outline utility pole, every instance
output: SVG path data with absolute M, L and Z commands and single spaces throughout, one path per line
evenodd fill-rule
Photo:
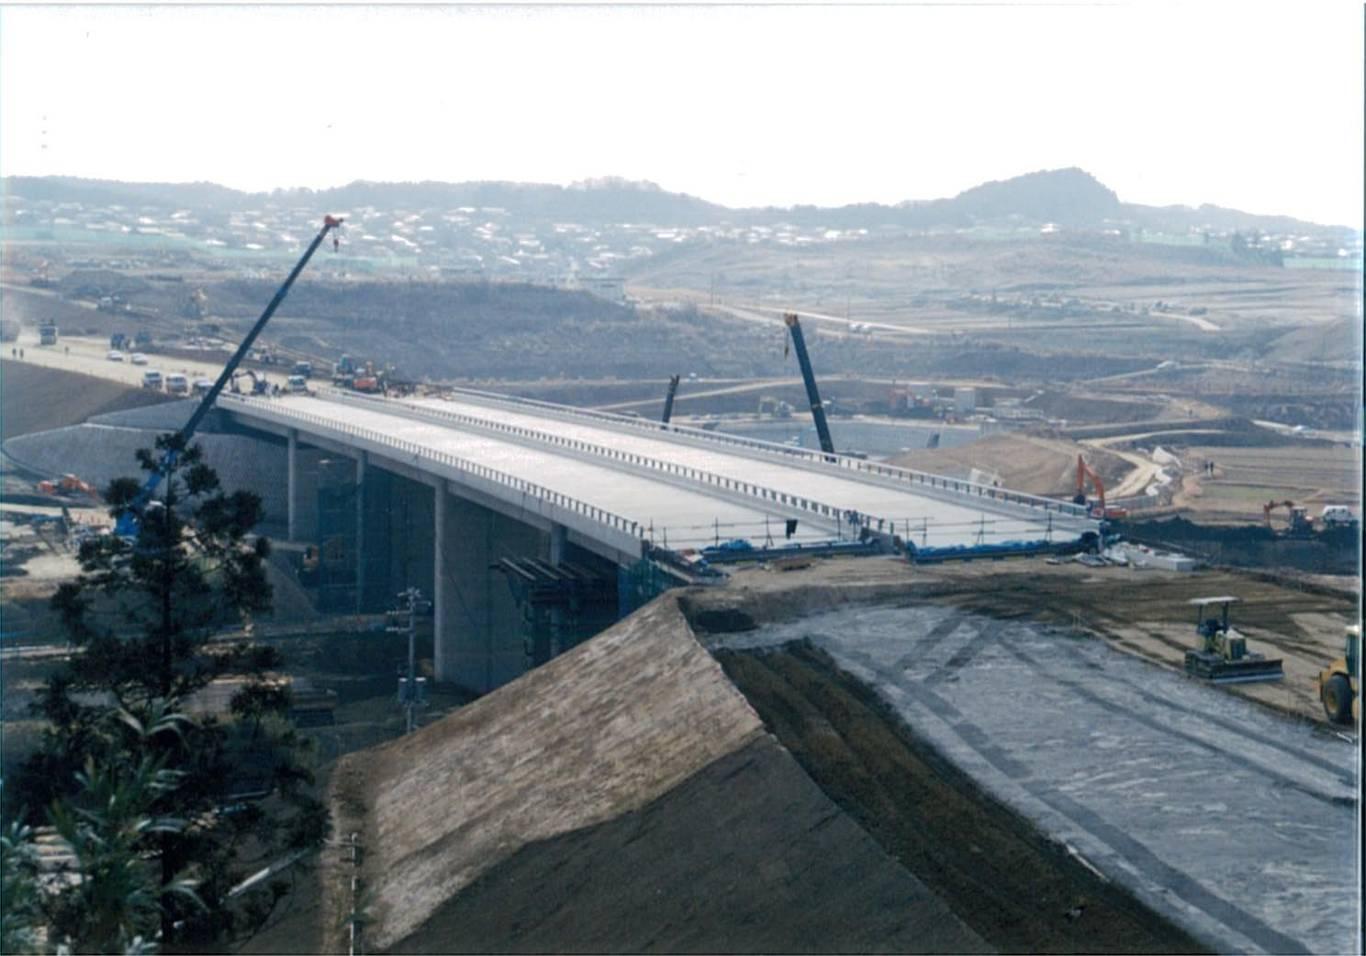
M 416 710 L 421 702 L 417 684 L 415 652 L 416 619 L 419 608 L 423 604 L 421 593 L 417 588 L 409 587 L 397 595 L 399 607 L 395 612 L 391 612 L 390 619 L 399 618 L 406 612 L 406 624 L 390 625 L 385 629 L 390 633 L 407 633 L 408 645 L 406 679 L 402 681 L 398 699 L 405 709 L 405 733 L 411 733 L 416 727 Z

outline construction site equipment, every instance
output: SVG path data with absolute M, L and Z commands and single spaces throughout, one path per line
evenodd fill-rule
M 50 288 L 55 286 L 55 282 L 51 279 L 50 272 L 50 264 L 47 260 L 43 260 L 34 268 L 33 273 L 30 279 L 30 285 L 40 288 Z
M 1308 517 L 1308 508 L 1301 506 L 1297 506 L 1293 501 L 1286 500 L 1282 501 L 1269 501 L 1263 507 L 1264 521 L 1268 529 L 1275 531 L 1272 522 L 1272 512 L 1283 507 L 1288 513 L 1288 525 L 1278 533 L 1286 536 L 1301 537 L 1312 535 L 1314 531 L 1312 520 Z
M 356 364 L 349 354 L 343 354 L 339 360 L 334 365 L 332 379 L 334 385 L 345 387 L 349 387 L 356 372 Z
M 1197 607 L 1196 631 L 1200 644 L 1199 648 L 1185 652 L 1185 669 L 1187 673 L 1215 683 L 1236 683 L 1280 680 L 1284 677 L 1282 661 L 1247 650 L 1246 638 L 1229 624 L 1229 607 L 1240 599 L 1232 595 L 1190 599 L 1188 603 Z M 1207 616 L 1206 609 L 1212 605 L 1222 606 L 1220 616 Z
M 98 500 L 98 493 L 94 487 L 74 474 L 67 473 L 54 480 L 44 480 L 37 482 L 36 488 L 40 493 L 68 497 L 83 495 Z
M 58 326 L 54 323 L 49 321 L 42 324 L 39 329 L 40 339 L 40 345 L 44 346 L 55 345 L 58 340 Z
M 1128 517 L 1128 510 L 1121 508 L 1109 508 L 1106 503 L 1104 483 L 1100 475 L 1086 463 L 1082 455 L 1078 453 L 1077 460 L 1075 493 L 1072 501 L 1079 505 L 1088 505 L 1091 517 L 1099 519 L 1122 519 Z M 1095 499 L 1087 501 L 1086 486 L 1088 478 L 1095 493 Z
M 258 375 L 254 370 L 246 369 L 234 373 L 230 385 L 230 391 L 234 394 L 241 394 L 240 379 L 245 377 L 251 379 L 250 393 L 254 395 L 262 395 L 268 392 L 270 386 L 268 380 L 262 375 Z M 203 394 L 207 394 L 207 388 Z
M 386 391 L 386 371 L 376 369 L 373 362 L 369 361 L 362 363 L 344 354 L 334 366 L 332 381 L 334 386 L 353 390 L 364 393 L 381 393 Z
M 291 287 L 329 232 L 342 226 L 343 218 L 326 215 L 322 227 L 223 369 L 213 385 L 176 436 L 178 440 L 163 456 L 158 468 L 150 474 L 139 493 L 120 517 L 116 530 L 121 537 L 132 537 L 136 535 L 143 511 L 151 501 L 162 479 L 174 465 L 179 453 L 178 448 L 187 447 L 201 422 L 250 350 L 254 342 L 285 298 Z
M 876 537 L 868 537 L 857 540 L 813 542 L 809 543 L 793 542 L 789 544 L 757 547 L 745 539 L 735 539 L 701 549 L 701 555 L 708 564 L 730 564 L 776 560 L 800 556 L 808 557 L 859 556 L 886 554 L 889 550 L 885 541 Z
M 201 319 L 207 315 L 207 296 L 203 288 L 196 288 L 186 299 L 182 305 L 180 313 L 184 318 Z
M 789 330 L 804 381 L 814 421 L 822 451 L 828 455 L 833 455 L 835 451 L 823 406 L 797 314 L 793 313 L 785 313 L 784 321 Z
M 787 419 L 792 417 L 792 406 L 786 401 L 774 396 L 766 395 L 760 397 L 758 405 L 758 414 L 771 416 L 780 419 Z
M 1360 698 L 1359 687 L 1360 675 L 1361 629 L 1359 624 L 1347 625 L 1345 630 L 1344 655 L 1336 659 L 1320 672 L 1317 677 L 1320 698 L 1327 718 L 1334 723 L 1345 724 L 1356 724 L 1360 718 Z
M 664 408 L 662 418 L 662 423 L 666 425 L 670 422 L 672 414 L 674 402 L 680 380 L 680 375 L 676 374 L 670 378 L 665 400 Z
M 1322 509 L 1319 520 L 1325 530 L 1336 528 L 1353 528 L 1359 524 L 1359 520 L 1346 505 L 1326 505 Z
M 369 394 L 384 392 L 384 379 L 383 372 L 377 372 L 373 367 L 372 363 L 367 362 L 363 371 L 357 373 L 352 380 L 350 387 L 356 391 Z
M 1000 542 L 971 545 L 917 546 L 909 540 L 903 544 L 908 561 L 914 564 L 924 564 L 983 559 L 999 560 L 1009 557 L 1026 557 L 1040 555 L 1057 555 L 1073 553 L 1082 546 L 1077 542 L 1056 542 L 1043 539 L 1033 540 L 1008 540 Z

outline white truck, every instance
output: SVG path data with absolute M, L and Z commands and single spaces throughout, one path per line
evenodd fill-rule
M 1358 519 L 1346 505 L 1325 505 L 1319 518 L 1323 528 L 1352 527 L 1358 523 Z
M 186 396 L 190 393 L 190 388 L 187 376 L 181 373 L 171 373 L 165 377 L 167 394 L 179 396 Z

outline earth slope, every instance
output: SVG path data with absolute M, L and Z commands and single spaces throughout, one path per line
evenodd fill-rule
M 890 857 L 807 777 L 699 643 L 669 595 L 584 645 L 453 715 L 404 739 L 344 758 L 332 778 L 332 801 L 340 839 L 360 833 L 367 948 L 405 952 L 586 951 L 876 951 L 981 952 L 989 948 L 910 872 Z M 351 902 L 349 863 L 325 863 L 321 930 L 327 950 L 346 950 L 340 934 Z

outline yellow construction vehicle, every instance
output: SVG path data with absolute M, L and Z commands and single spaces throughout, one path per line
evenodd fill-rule
M 1320 672 L 1317 678 L 1320 698 L 1327 718 L 1334 723 L 1355 725 L 1360 720 L 1360 697 L 1359 692 L 1361 633 L 1360 624 L 1348 625 L 1346 629 L 1344 654 Z
M 1229 624 L 1229 607 L 1240 599 L 1232 595 L 1191 599 L 1188 603 L 1197 608 L 1196 629 L 1199 648 L 1185 651 L 1185 669 L 1188 674 L 1216 683 L 1237 683 L 1281 680 L 1284 675 L 1282 662 L 1248 650 L 1245 637 Z M 1222 611 L 1218 616 L 1208 615 L 1206 608 L 1219 605 Z

